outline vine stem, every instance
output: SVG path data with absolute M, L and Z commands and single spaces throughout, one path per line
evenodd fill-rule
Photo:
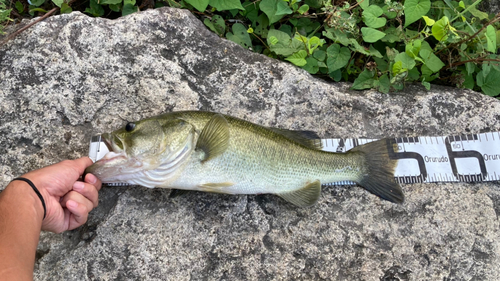
M 456 43 L 451 44 L 444 48 L 436 52 L 435 55 L 437 55 L 443 51 L 453 46 L 458 46 L 463 43 L 475 37 L 486 28 L 490 25 L 500 20 L 500 13 L 499 13 L 491 20 L 475 33 L 467 38 L 460 41 Z
M 59 7 L 55 7 L 38 19 L 27 25 L 23 27 L 11 34 L 4 40 L 0 43 L 0 47 L 1 47 L 27 29 L 39 22 L 45 19 L 54 13 L 59 10 Z
M 500 62 L 500 59 L 493 59 L 479 58 L 475 58 L 477 59 L 472 59 L 464 61 L 462 61 L 454 63 L 446 68 L 447 69 L 454 67 L 470 62 L 474 62 L 476 63 L 481 62 L 492 61 L 496 62 Z

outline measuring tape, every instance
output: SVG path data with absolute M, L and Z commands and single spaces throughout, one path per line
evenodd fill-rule
M 472 134 L 458 136 L 438 137 L 411 137 L 387 139 L 390 159 L 399 159 L 395 172 L 395 180 L 399 183 L 461 182 L 472 182 L 495 181 L 500 180 L 500 132 Z M 322 139 L 323 150 L 333 152 L 345 152 L 357 146 L 373 141 L 378 139 L 353 139 Z M 89 150 L 89 156 L 94 162 L 102 158 L 109 150 L 99 135 L 91 138 Z M 333 183 L 330 185 L 349 185 L 356 183 L 345 181 Z M 128 185 L 126 184 L 112 184 L 116 185 Z

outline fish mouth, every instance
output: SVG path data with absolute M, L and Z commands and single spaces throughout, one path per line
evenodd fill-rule
M 123 148 L 123 142 L 117 137 L 110 134 L 103 134 L 101 138 L 110 151 L 102 158 L 89 167 L 86 171 L 95 175 L 105 184 L 115 184 L 140 185 L 151 188 L 164 185 L 174 180 L 178 174 L 177 172 L 187 160 L 189 156 L 194 148 L 193 137 L 191 136 L 187 138 L 183 146 L 178 150 L 172 151 L 165 156 L 159 165 L 151 163 L 147 158 L 145 159 L 130 157 Z
M 105 154 L 106 155 L 97 162 L 103 165 L 112 165 L 116 162 L 122 162 L 128 158 L 123 146 L 123 142 L 117 137 L 108 133 L 101 134 L 101 139 L 105 144 L 108 148 L 109 152 Z

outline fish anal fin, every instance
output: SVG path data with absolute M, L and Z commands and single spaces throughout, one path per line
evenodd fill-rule
M 320 196 L 321 192 L 321 184 L 319 180 L 309 183 L 301 189 L 290 192 L 276 194 L 285 200 L 297 206 L 302 207 L 308 207 L 314 205 L 318 200 Z
M 201 162 L 204 162 L 214 158 L 224 153 L 228 146 L 229 142 L 229 125 L 226 119 L 220 114 L 216 114 L 207 122 L 205 126 L 201 132 L 196 145 L 196 150 L 202 150 L 204 155 Z
M 228 193 L 223 190 L 223 189 L 234 185 L 234 183 L 232 182 L 221 182 L 219 183 L 206 183 L 198 185 L 198 187 L 202 189 L 202 191 L 217 193 Z
M 291 140 L 299 143 L 309 148 L 318 150 L 322 150 L 322 144 L 321 139 L 315 132 L 311 131 L 298 131 L 285 129 L 273 128 L 268 127 L 268 129 L 285 137 Z

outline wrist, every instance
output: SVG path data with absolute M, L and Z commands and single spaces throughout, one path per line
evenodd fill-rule
M 9 190 L 19 201 L 26 204 L 25 208 L 34 210 L 37 219 L 40 218 L 42 222 L 46 215 L 46 206 L 45 202 L 44 197 L 41 192 L 45 190 L 39 190 L 35 184 L 29 179 L 24 177 L 19 177 L 12 180 L 11 182 L 7 187 L 11 186 Z

